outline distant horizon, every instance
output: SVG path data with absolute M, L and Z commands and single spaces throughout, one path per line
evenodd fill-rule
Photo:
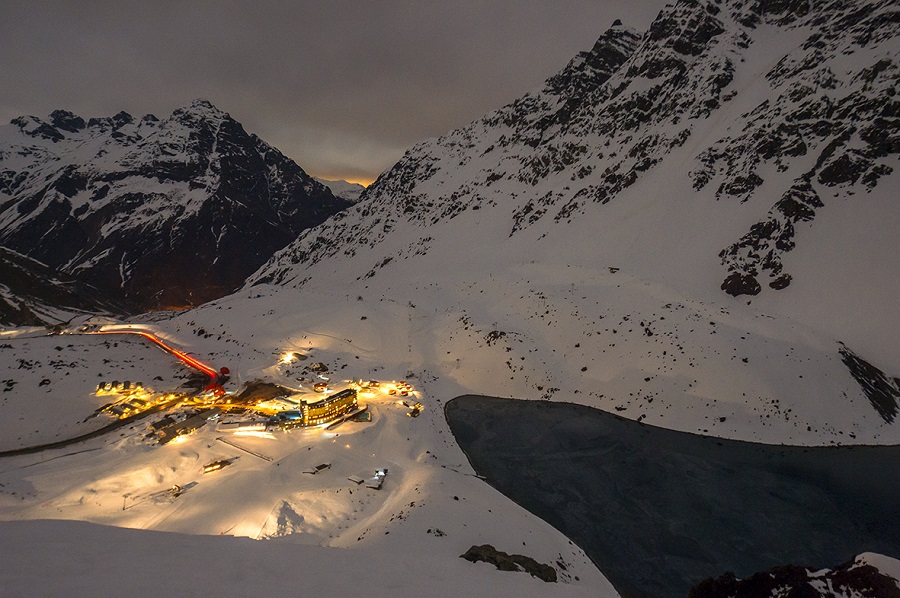
M 41 115 L 37 114 L 20 114 L 10 118 L 7 122 L 1 123 L 4 125 L 11 125 L 16 118 L 27 117 L 37 118 L 43 120 L 49 117 L 51 113 L 57 110 L 67 111 L 85 120 L 86 121 L 93 118 L 109 118 L 120 112 L 125 112 L 137 120 L 149 115 L 159 118 L 158 114 L 151 113 L 139 114 L 134 114 L 127 110 L 121 110 L 113 114 L 99 115 L 86 115 L 78 113 L 63 107 L 52 109 L 50 113 Z M 330 182 L 344 182 L 361 185 L 367 187 L 373 183 L 377 178 L 377 176 L 373 178 L 343 178 L 338 175 L 321 175 L 304 168 L 305 172 L 314 178 Z M 217 103 L 201 97 L 227 114 L 228 110 L 222 110 Z M 189 106 L 189 102 L 178 108 Z M 253 130 L 248 132 L 253 134 Z M 298 163 L 302 168 L 304 166 Z
M 45 115 L 59 108 L 79 114 L 166 114 L 198 97 L 207 98 L 312 175 L 369 185 L 417 142 L 456 130 L 523 95 L 563 68 L 578 52 L 587 51 L 615 20 L 644 31 L 665 4 L 664 0 L 624 1 L 563 0 L 552 5 L 539 0 L 500 1 L 487 4 L 471 0 L 448 3 L 423 3 L 389 0 L 375 4 L 336 0 L 328 3 L 235 2 L 224 6 L 207 0 L 187 4 L 163 0 L 150 5 L 132 0 L 85 4 L 11 1 L 0 4 L 0 50 L 6 58 L 5 92 L 0 100 L 0 123 L 24 114 Z
M 337 179 L 320 176 L 310 173 L 314 177 L 322 181 L 333 182 L 345 182 L 353 184 L 357 184 L 362 186 L 367 187 L 373 183 L 375 179 L 368 181 L 357 180 Z

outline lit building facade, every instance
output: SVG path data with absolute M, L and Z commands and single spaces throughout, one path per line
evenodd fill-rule
M 327 423 L 357 408 L 357 391 L 353 389 L 347 389 L 313 402 L 302 401 L 299 409 L 295 410 L 282 412 L 275 416 L 276 422 L 284 426 L 312 426 Z

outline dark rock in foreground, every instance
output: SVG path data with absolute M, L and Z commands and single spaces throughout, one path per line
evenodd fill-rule
M 757 598 L 781 596 L 792 598 L 838 598 L 846 596 L 857 596 L 863 598 L 900 598 L 900 591 L 895 580 L 883 574 L 876 568 L 857 559 L 832 569 L 818 570 L 796 566 L 782 566 L 758 573 L 746 579 L 739 580 L 730 572 L 720 577 L 704 580 L 691 589 L 687 598 Z
M 474 545 L 459 557 L 472 562 L 485 562 L 495 565 L 499 571 L 518 571 L 522 570 L 546 582 L 557 582 L 557 575 L 555 569 L 548 565 L 540 563 L 528 556 L 516 554 L 511 555 L 495 549 L 492 545 Z

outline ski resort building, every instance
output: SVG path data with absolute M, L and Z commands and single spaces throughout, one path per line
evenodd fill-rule
M 358 403 L 356 389 L 347 389 L 313 402 L 301 401 L 299 409 L 281 412 L 273 418 L 274 422 L 284 427 L 297 426 L 309 426 L 327 423 L 340 417 L 356 409 Z
M 220 414 L 219 408 L 213 408 L 193 415 L 181 421 L 173 421 L 169 424 L 156 430 L 159 444 L 165 444 L 180 436 L 189 434 L 204 426 L 209 420 L 214 419 Z

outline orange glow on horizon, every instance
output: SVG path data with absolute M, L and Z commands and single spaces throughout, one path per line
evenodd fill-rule
M 344 179 L 348 182 L 358 184 L 364 187 L 369 187 L 375 181 L 375 177 L 370 179 Z
M 373 178 L 369 179 L 354 177 L 346 178 L 342 177 L 328 176 L 313 175 L 322 180 L 331 182 L 338 181 L 345 181 L 350 183 L 362 185 L 364 187 L 368 187 L 377 179 Z

